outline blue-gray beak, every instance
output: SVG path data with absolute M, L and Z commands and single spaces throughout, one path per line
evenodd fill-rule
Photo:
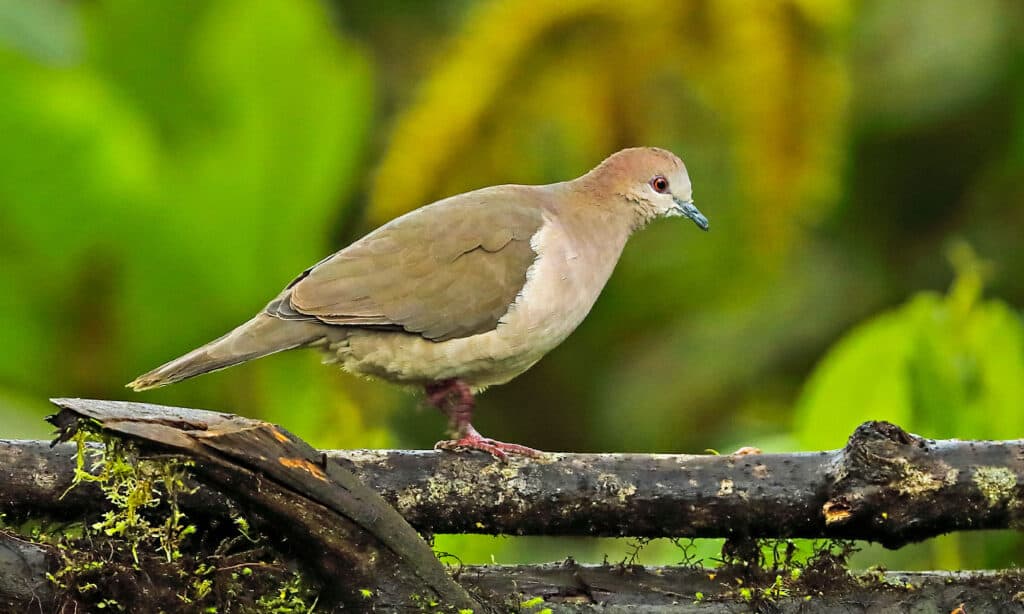
M 709 223 L 707 219 L 696 207 L 692 201 L 683 201 L 678 198 L 673 197 L 676 206 L 672 211 L 675 215 L 684 216 L 690 219 L 700 228 L 706 232 L 709 228 Z

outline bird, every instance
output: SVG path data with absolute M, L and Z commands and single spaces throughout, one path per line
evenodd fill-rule
M 423 390 L 427 401 L 447 416 L 455 439 L 439 441 L 434 448 L 454 451 L 481 450 L 502 461 L 510 454 L 538 457 L 537 449 L 484 437 L 471 425 L 476 395 L 488 387 L 503 384 L 522 374 L 568 337 L 587 316 L 612 273 L 630 236 L 657 218 L 686 217 L 706 232 L 710 223 L 693 203 L 691 182 L 683 161 L 670 151 L 652 146 L 619 150 L 577 179 L 544 185 L 496 185 L 445 198 L 399 216 L 300 273 L 256 315 L 223 336 L 136 378 L 126 386 L 136 391 L 149 390 L 285 350 L 316 347 L 325 353 L 325 362 L 338 363 L 349 372 Z

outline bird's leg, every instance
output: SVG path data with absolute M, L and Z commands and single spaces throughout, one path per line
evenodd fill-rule
M 451 379 L 440 382 L 429 384 L 425 387 L 428 402 L 439 409 L 449 418 L 450 424 L 456 435 L 456 439 L 439 441 L 434 445 L 435 449 L 453 450 L 462 449 L 475 449 L 483 451 L 502 461 L 507 460 L 507 454 L 518 454 L 531 457 L 539 457 L 542 453 L 529 447 L 506 443 L 483 437 L 471 424 L 472 412 L 475 404 L 472 392 L 466 383 L 458 379 Z

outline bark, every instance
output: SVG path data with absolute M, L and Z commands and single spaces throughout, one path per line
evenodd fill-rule
M 287 551 L 301 551 L 297 560 L 323 582 L 323 605 L 341 604 L 361 610 L 367 604 L 359 589 L 369 589 L 393 607 L 413 606 L 410 596 L 436 598 L 455 607 L 482 610 L 482 606 L 454 581 L 434 556 L 432 550 L 389 504 L 355 476 L 283 429 L 264 422 L 214 412 L 131 403 L 63 399 L 55 402 L 62 410 L 49 420 L 59 428 L 61 440 L 69 438 L 88 420 L 103 431 L 135 441 L 143 455 L 183 455 L 197 461 L 191 471 L 199 481 L 231 498 L 237 505 L 261 518 L 269 530 L 264 533 Z
M 54 593 L 45 575 L 51 570 L 52 560 L 51 555 L 46 547 L 28 541 L 12 533 L 0 530 L 0 611 L 5 612 L 24 611 L 27 606 L 29 611 L 50 612 Z
M 501 594 L 517 590 L 524 596 L 542 596 L 553 611 L 591 611 L 591 605 L 600 604 L 603 612 L 697 612 L 701 613 L 798 612 L 862 613 L 873 612 L 953 612 L 960 604 L 968 614 L 1024 612 L 1022 605 L 1024 578 L 1019 571 L 989 572 L 893 572 L 853 575 L 841 569 L 817 578 L 809 570 L 797 580 L 780 584 L 781 592 L 765 592 L 776 572 L 758 571 L 762 578 L 751 578 L 749 570 L 734 568 L 712 570 L 688 567 L 659 567 L 578 565 L 570 560 L 563 564 L 466 567 L 458 579 L 467 586 Z M 742 586 L 751 587 L 749 597 L 738 590 Z
M 938 441 L 923 439 L 884 422 L 868 422 L 858 428 L 845 448 L 828 452 L 734 456 L 609 454 L 548 454 L 540 460 L 516 458 L 502 464 L 483 454 L 424 451 L 328 451 L 324 453 L 381 495 L 417 530 L 429 533 L 501 533 L 508 534 L 671 537 L 831 537 L 870 540 L 894 547 L 952 531 L 1019 527 L 1024 508 L 1024 442 Z M 64 445 L 51 449 L 41 442 L 0 442 L 0 510 L 14 516 L 36 514 L 71 518 L 96 505 L 97 491 L 79 487 L 61 498 L 71 480 L 72 452 Z M 226 498 L 217 489 L 204 488 L 181 502 L 194 517 L 223 514 Z M 109 403 L 127 415 L 153 407 L 130 403 Z M 78 401 L 86 407 L 100 402 Z
M 952 612 L 962 605 L 964 612 L 972 614 L 1023 612 L 1024 578 L 1018 570 L 995 572 L 880 572 L 853 576 L 836 560 L 833 565 L 784 569 L 755 569 L 739 566 L 710 569 L 695 567 L 644 567 L 620 565 L 581 565 L 571 561 L 545 565 L 469 566 L 459 569 L 454 578 L 470 592 L 491 595 L 490 603 L 505 605 L 508 612 L 527 599 L 543 597 L 543 607 L 556 612 L 588 612 L 598 605 L 605 614 L 619 612 L 728 614 L 754 612 L 793 613 Z M 53 593 L 45 578 L 45 572 L 53 566 L 51 551 L 0 530 L 0 611 L 54 612 Z M 377 597 L 372 605 L 380 611 L 395 611 Z M 773 593 L 771 588 L 776 576 L 787 579 Z M 802 571 L 794 580 L 792 569 Z

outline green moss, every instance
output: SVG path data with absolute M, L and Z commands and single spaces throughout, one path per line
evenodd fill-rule
M 278 614 L 315 611 L 318 589 L 285 564 L 240 515 L 232 523 L 214 522 L 201 528 L 189 520 L 178 504 L 180 496 L 191 491 L 186 477 L 192 462 L 173 458 L 143 459 L 136 448 L 128 442 L 103 434 L 93 421 L 84 421 L 73 439 L 78 444 L 73 488 L 86 482 L 98 486 L 109 506 L 78 522 L 57 524 L 38 519 L 20 528 L 36 541 L 53 547 L 60 565 L 47 576 L 56 589 L 59 611 L 159 612 L 188 611 L 223 614 L 242 613 Z
M 763 608 L 782 600 L 795 599 L 806 600 L 843 586 L 852 586 L 856 581 L 847 568 L 848 557 L 858 549 L 851 540 L 820 540 L 812 543 L 810 555 L 801 558 L 795 541 L 786 539 L 738 539 L 727 541 L 722 550 L 722 566 L 714 570 L 714 580 L 732 588 L 714 595 L 701 594 L 693 597 L 699 601 L 739 601 L 751 604 L 752 608 Z
M 188 524 L 179 506 L 179 495 L 188 491 L 185 485 L 186 470 L 194 463 L 173 458 L 158 460 L 141 459 L 133 445 L 119 439 L 101 435 L 103 448 L 86 446 L 87 442 L 94 435 L 81 428 L 74 437 L 77 444 L 76 467 L 71 489 L 84 482 L 96 483 L 112 506 L 99 520 L 88 526 L 91 531 L 110 537 L 119 537 L 130 547 L 134 563 L 139 564 L 139 546 L 151 545 L 171 563 L 181 557 L 180 546 L 185 539 L 196 531 L 195 525 Z M 165 508 L 160 515 L 146 515 L 144 511 Z
M 294 573 L 290 578 L 283 582 L 275 593 L 259 597 L 256 604 L 258 612 L 271 614 L 302 613 L 315 611 L 317 601 L 316 597 L 311 598 L 309 588 L 300 574 Z
M 543 597 L 533 597 L 520 602 L 521 607 L 525 608 L 530 609 L 536 608 L 544 603 Z

